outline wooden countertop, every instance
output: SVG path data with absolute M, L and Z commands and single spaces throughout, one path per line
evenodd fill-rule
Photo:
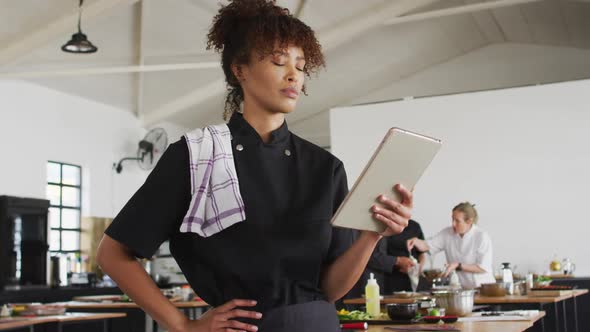
M 55 304 L 63 305 L 67 308 L 84 309 L 108 309 L 131 308 L 140 308 L 136 303 L 132 302 L 105 302 L 70 301 L 66 302 L 53 303 Z M 171 302 L 178 308 L 195 308 L 206 307 L 210 306 L 206 302 L 202 301 L 190 301 L 186 302 Z
M 126 313 L 66 313 L 63 315 L 28 317 L 20 317 L 0 318 L 0 330 L 12 329 L 16 328 L 25 327 L 46 323 L 57 322 L 84 321 L 109 319 L 126 317 Z
M 508 304 L 531 303 L 554 303 L 569 299 L 573 297 L 577 297 L 584 294 L 588 293 L 588 289 L 574 289 L 572 293 L 560 296 L 528 296 L 510 295 L 499 297 L 488 297 L 476 295 L 474 299 L 475 304 Z
M 533 274 L 533 278 L 536 279 L 539 277 L 544 277 L 554 279 L 572 279 L 576 278 L 576 276 L 571 274 L 547 274 L 541 275 Z
M 446 324 L 457 328 L 462 332 L 495 332 L 499 331 L 506 332 L 521 332 L 526 330 L 534 325 L 534 323 L 545 316 L 545 312 L 538 312 L 540 314 L 526 321 L 497 321 L 475 322 L 459 322 L 451 324 Z M 393 328 L 398 327 L 433 327 L 433 324 L 412 324 L 410 325 L 392 325 L 386 326 L 382 325 L 381 326 L 377 325 L 369 326 L 368 332 L 393 332 L 397 330 L 393 329 L 386 329 L 387 326 Z
M 588 289 L 576 289 L 570 294 L 559 296 L 530 296 L 510 295 L 499 297 L 487 297 L 476 295 L 474 299 L 474 304 L 507 304 L 530 303 L 555 303 L 588 293 Z M 405 299 L 386 296 L 381 302 L 382 304 L 397 303 L 410 303 L 414 301 L 413 299 Z M 348 299 L 344 300 L 344 304 L 365 304 L 365 298 L 355 298 L 353 299 Z
M 20 317 L 4 319 L 0 319 L 0 330 L 17 328 L 52 322 L 63 322 L 108 319 L 125 317 L 126 313 L 66 313 L 65 315 L 53 316 L 33 317 L 29 318 L 25 317 Z M 448 325 L 456 327 L 463 332 L 485 332 L 492 331 L 515 332 L 520 332 L 525 330 L 532 326 L 538 320 L 546 314 L 541 311 L 538 315 L 527 321 L 508 321 L 486 322 L 460 322 Z M 387 326 L 370 326 L 368 332 L 380 332 L 393 331 L 384 328 Z M 432 327 L 434 324 L 412 324 L 410 325 L 390 325 L 390 327 Z

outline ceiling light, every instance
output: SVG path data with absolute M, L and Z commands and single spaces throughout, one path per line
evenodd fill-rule
M 88 40 L 86 35 L 81 31 L 81 20 L 83 0 L 80 0 L 79 6 L 78 27 L 78 32 L 72 35 L 71 40 L 70 40 L 60 48 L 65 52 L 74 53 L 94 53 L 99 49 Z

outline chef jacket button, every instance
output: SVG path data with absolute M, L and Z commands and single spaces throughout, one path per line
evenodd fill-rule
M 236 145 L 236 150 L 238 151 L 242 151 L 244 149 L 243 145 L 239 144 Z
M 291 151 L 288 149 L 287 148 L 284 152 L 286 156 L 290 156 L 291 155 Z

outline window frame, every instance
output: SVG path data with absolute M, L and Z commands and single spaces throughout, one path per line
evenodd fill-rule
M 60 254 L 81 253 L 81 231 L 82 233 L 81 224 L 82 200 L 82 167 L 78 165 L 67 163 L 50 160 L 48 160 L 46 165 L 55 164 L 59 165 L 60 173 L 60 182 L 51 182 L 47 178 L 47 186 L 59 186 L 59 204 L 57 205 L 50 203 L 50 209 L 54 208 L 59 210 L 59 227 L 51 227 L 53 226 L 51 222 L 49 223 L 50 229 L 50 235 L 52 231 L 59 231 L 60 238 L 59 239 L 59 249 L 57 250 L 49 248 L 49 252 L 53 255 Z M 78 181 L 79 185 L 63 184 L 63 166 L 76 167 L 79 171 L 79 177 Z M 62 235 L 64 231 L 76 232 L 78 241 L 78 250 L 63 250 L 63 237 Z M 78 218 L 77 223 L 78 227 L 74 228 L 64 228 L 62 223 L 63 215 L 63 210 L 74 210 L 78 211 Z M 78 206 L 69 206 L 63 204 L 63 188 L 73 188 L 78 189 Z

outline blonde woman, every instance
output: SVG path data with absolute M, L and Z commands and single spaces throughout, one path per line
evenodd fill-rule
M 483 283 L 488 283 L 495 282 L 492 266 L 492 244 L 491 239 L 487 232 L 477 226 L 478 214 L 474 204 L 467 202 L 463 202 L 454 207 L 452 211 L 452 226 L 444 229 L 433 237 L 427 240 L 421 240 L 417 238 L 412 238 L 407 241 L 408 249 L 410 250 L 415 247 L 420 251 L 429 251 L 433 255 L 444 250 L 447 262 L 446 269 L 443 274 L 443 278 L 456 271 L 462 288 L 474 288 L 479 286 Z

